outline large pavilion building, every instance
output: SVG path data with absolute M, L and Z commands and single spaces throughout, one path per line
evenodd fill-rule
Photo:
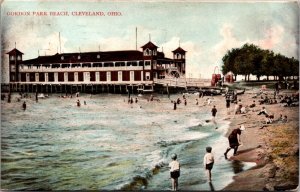
M 22 60 L 23 53 L 16 48 L 7 53 L 9 56 L 9 72 L 10 88 L 15 91 L 44 92 L 63 92 L 84 91 L 89 90 L 95 92 L 108 91 L 113 89 L 121 92 L 128 91 L 128 88 L 145 91 L 147 86 L 153 88 L 155 79 L 163 79 L 167 76 L 179 77 L 185 76 L 186 66 L 186 51 L 179 47 L 173 51 L 173 58 L 166 58 L 163 52 L 159 52 L 156 45 L 150 41 L 142 46 L 142 51 L 134 50 L 108 51 L 89 52 L 77 53 L 56 53 L 55 55 L 43 56 L 38 56 L 36 59 Z

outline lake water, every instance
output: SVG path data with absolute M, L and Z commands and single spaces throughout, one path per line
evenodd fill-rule
M 1 188 L 11 190 L 116 190 L 120 189 L 129 190 L 169 190 L 171 186 L 168 167 L 171 154 L 176 153 L 181 164 L 181 175 L 179 179 L 179 190 L 220 190 L 230 183 L 234 174 L 249 168 L 253 165 L 225 160 L 223 154 L 229 142 L 224 136 L 227 130 L 229 122 L 223 121 L 224 113 L 220 111 L 217 115 L 218 129 L 214 129 L 213 125 L 204 121 L 211 118 L 211 106 L 198 107 L 195 103 L 196 95 L 189 95 L 187 107 L 183 104 L 177 105 L 177 110 L 173 110 L 173 105 L 167 96 L 158 95 L 159 101 L 147 101 L 150 95 L 138 97 L 139 103 L 127 104 L 127 95 L 104 94 L 100 95 L 82 95 L 78 98 L 59 98 L 54 94 L 46 99 L 41 99 L 36 103 L 34 99 L 24 99 L 20 102 L 15 101 L 19 95 L 13 94 L 11 104 L 1 100 Z M 209 184 L 206 180 L 206 176 L 203 167 L 203 157 L 205 153 L 205 147 L 210 145 L 213 149 L 215 163 L 212 173 L 213 183 Z M 27 110 L 23 111 L 21 107 L 23 101 L 27 101 Z M 171 99 L 175 100 L 182 95 L 171 95 Z M 76 106 L 77 99 L 81 101 L 81 107 Z M 203 103 L 204 99 L 200 98 L 198 102 Z M 84 100 L 88 105 L 82 105 Z

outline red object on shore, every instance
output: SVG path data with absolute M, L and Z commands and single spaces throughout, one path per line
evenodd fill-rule
M 233 73 L 231 71 L 229 72 L 225 75 L 225 81 L 229 83 L 233 83 L 234 81 L 233 77 Z
M 219 73 L 219 69 L 217 65 L 214 70 L 214 73 L 212 75 L 211 86 L 216 86 L 216 84 L 220 79 L 221 81 L 221 74 Z M 216 68 L 218 68 L 218 74 L 215 73 Z

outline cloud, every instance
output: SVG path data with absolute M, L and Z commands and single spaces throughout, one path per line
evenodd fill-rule
M 259 46 L 264 49 L 272 49 L 276 48 L 278 44 L 282 43 L 283 36 L 284 32 L 284 28 L 282 26 L 278 25 L 275 25 L 265 30 L 264 33 L 265 34 L 264 39 L 261 39 L 256 42 L 253 43 L 255 43 Z
M 220 35 L 222 36 L 222 40 L 214 46 L 212 50 L 213 52 L 212 59 L 219 62 L 220 63 L 222 58 L 226 53 L 227 51 L 232 49 L 233 48 L 241 47 L 245 42 L 246 41 L 241 41 L 236 38 L 233 32 L 233 25 L 226 23 L 224 23 L 221 28 L 220 31 Z

